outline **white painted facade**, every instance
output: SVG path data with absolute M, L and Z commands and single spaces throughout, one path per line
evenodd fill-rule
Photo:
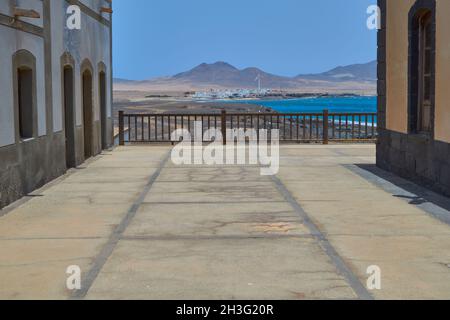
M 91 63 L 94 69 L 94 120 L 98 121 L 100 117 L 98 78 L 98 64 L 103 63 L 109 67 L 110 53 L 110 31 L 108 27 L 99 23 L 95 19 L 82 13 L 81 30 L 69 30 L 65 27 L 52 27 L 52 36 L 53 88 L 53 126 L 54 132 L 60 132 L 63 128 L 63 118 L 62 109 L 60 106 L 62 99 L 60 58 L 65 52 L 69 52 L 75 61 L 75 80 L 76 102 L 76 125 L 82 125 L 82 101 L 77 97 L 81 97 L 81 81 L 80 77 L 81 73 L 80 67 L 84 60 L 88 59 Z M 52 26 L 65 26 L 67 17 L 66 13 L 69 5 L 66 1 L 56 1 L 52 6 Z M 93 0 L 89 1 L 81 1 L 98 12 L 101 4 L 107 3 L 102 0 Z M 110 94 L 107 97 L 107 116 L 110 117 L 112 113 L 111 110 L 112 103 Z M 107 77 L 107 87 L 111 86 L 110 77 Z
M 1 65 L 0 77 L 0 147 L 15 143 L 15 130 L 14 109 L 13 86 L 12 80 L 13 76 L 12 62 L 12 58 L 15 52 L 22 49 L 29 50 L 36 58 L 37 99 L 38 135 L 41 136 L 46 135 L 45 84 L 44 78 L 45 76 L 44 53 L 44 42 L 41 37 L 27 33 L 19 31 L 0 25 L 0 37 L 2 45 L 0 47 L 0 67 Z
M 14 201 L 65 173 L 68 168 L 80 165 L 88 158 L 96 155 L 113 144 L 112 90 L 111 13 L 100 12 L 102 7 L 111 8 L 111 2 L 103 0 L 0 0 L 0 208 Z M 33 77 L 32 90 L 33 94 L 32 137 L 20 138 L 19 121 L 19 86 L 17 73 L 20 68 L 31 69 Z M 73 70 L 73 95 L 68 93 L 66 101 L 73 101 L 73 114 L 65 115 L 64 90 L 64 65 L 69 62 Z M 88 64 L 92 69 L 92 101 L 87 101 L 83 106 L 83 97 L 90 97 L 87 90 L 83 96 L 82 66 Z M 69 5 L 78 5 L 81 13 L 81 30 L 68 30 L 67 20 L 71 15 L 66 12 Z M 100 72 L 105 72 L 105 103 L 101 112 Z M 13 12 L 29 12 L 33 10 L 39 14 L 38 18 L 15 17 Z M 68 110 L 72 110 L 72 103 L 67 103 Z M 30 121 L 25 124 L 30 127 Z M 88 79 L 87 86 L 91 83 Z
M 98 71 L 98 64 L 103 62 L 107 67 L 107 88 L 111 88 L 111 73 L 110 28 L 88 15 L 82 12 L 81 30 L 68 30 L 66 26 L 68 1 L 63 0 L 52 0 L 50 19 L 51 19 L 52 89 L 52 124 L 53 132 L 59 132 L 63 130 L 64 119 L 62 99 L 61 57 L 66 51 L 75 59 L 75 86 L 76 126 L 82 125 L 81 73 L 80 66 L 85 59 L 89 60 L 93 66 L 94 104 L 94 121 L 98 121 L 100 117 Z M 12 64 L 12 57 L 15 52 L 21 49 L 29 50 L 36 58 L 38 130 L 38 136 L 44 136 L 47 132 L 45 90 L 45 76 L 44 37 L 25 32 L 0 24 L 0 37 L 1 41 L 0 52 L 0 147 L 15 144 L 15 132 L 12 79 L 13 75 Z M 40 19 L 20 18 L 20 20 L 43 28 L 43 0 L 16 0 L 18 7 L 36 10 L 40 15 Z M 100 15 L 100 6 L 108 6 L 107 1 L 102 0 L 79 1 Z M 8 16 L 12 15 L 11 0 L 0 0 L 0 14 Z M 107 116 L 111 118 L 112 112 L 111 94 L 107 94 Z M 102 17 L 109 20 L 110 14 L 102 13 Z

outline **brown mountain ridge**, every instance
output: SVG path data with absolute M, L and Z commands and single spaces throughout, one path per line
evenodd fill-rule
M 153 90 L 157 91 L 166 88 L 169 90 L 194 90 L 243 88 L 252 89 L 257 88 L 258 84 L 257 78 L 261 78 L 261 87 L 269 89 L 278 89 L 296 91 L 320 91 L 324 92 L 335 91 L 346 91 L 350 92 L 361 91 L 375 91 L 376 85 L 376 60 L 365 64 L 357 64 L 338 67 L 324 73 L 314 74 L 299 75 L 295 77 L 290 77 L 275 75 L 254 67 L 239 69 L 228 63 L 220 61 L 212 64 L 203 63 L 188 71 L 180 73 L 170 77 L 158 78 L 142 81 L 136 81 L 121 79 L 114 79 L 115 90 L 121 90 L 133 87 L 137 89 Z

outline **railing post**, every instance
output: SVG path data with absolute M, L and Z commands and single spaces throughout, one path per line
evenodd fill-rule
M 124 113 L 123 111 L 119 111 L 119 144 L 120 146 L 124 146 Z
M 224 110 L 222 110 L 221 115 L 221 129 L 222 133 L 223 145 L 225 145 L 227 144 L 226 129 L 226 111 Z
M 323 143 L 324 145 L 328 145 L 329 141 L 329 112 L 328 110 L 324 110 L 323 113 Z

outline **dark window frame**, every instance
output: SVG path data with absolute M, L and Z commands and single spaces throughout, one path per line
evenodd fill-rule
M 22 49 L 14 53 L 12 57 L 13 73 L 14 106 L 16 143 L 27 141 L 38 137 L 37 93 L 36 70 L 36 58 L 31 52 Z M 23 128 L 23 105 L 22 107 L 23 100 L 21 96 L 21 74 L 23 71 L 30 78 L 26 80 L 31 82 L 28 94 L 32 96 L 27 96 L 25 100 L 27 104 L 31 104 L 25 111 L 32 114 L 27 114 L 27 128 Z
M 96 108 L 94 87 L 95 75 L 93 66 L 89 59 L 85 59 L 81 64 L 80 68 L 81 94 L 82 116 L 84 155 L 85 160 L 95 155 L 95 151 L 96 141 L 94 141 L 95 135 L 94 131 L 95 119 L 95 114 Z
M 64 132 L 65 137 L 66 167 L 69 168 L 77 167 L 76 142 L 76 107 L 77 103 L 76 88 L 75 61 L 69 52 L 65 52 L 61 57 L 61 101 L 63 118 Z
M 98 96 L 100 113 L 101 143 L 103 151 L 108 148 L 108 118 L 109 120 L 108 113 L 108 88 L 107 68 L 105 62 L 99 62 L 97 66 L 98 74 Z M 104 83 L 101 83 L 103 79 Z
M 22 140 L 30 139 L 34 137 L 34 133 L 33 116 L 34 112 L 33 107 L 33 75 L 34 71 L 30 68 L 26 67 L 21 67 L 17 69 L 18 105 L 19 123 L 19 135 Z
M 435 96 L 436 62 L 436 0 L 417 0 L 409 12 L 409 51 L 408 74 L 408 133 L 413 134 L 423 135 L 434 138 L 435 124 Z M 424 78 L 421 74 L 423 67 L 421 60 L 423 53 L 419 50 L 422 43 L 420 37 L 421 21 L 425 14 L 430 14 L 430 21 L 431 35 L 429 40 L 431 48 L 430 65 L 431 63 L 430 90 L 430 127 L 428 131 L 421 130 L 420 119 L 419 114 L 422 109 L 422 105 L 421 94 L 423 90 L 419 88 Z

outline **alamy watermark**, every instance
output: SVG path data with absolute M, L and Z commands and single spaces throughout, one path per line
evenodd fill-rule
M 379 6 L 377 5 L 372 5 L 368 7 L 366 12 L 369 16 L 367 20 L 367 28 L 370 30 L 377 30 L 381 29 L 381 10 Z
M 66 280 L 66 286 L 68 290 L 80 290 L 81 288 L 81 269 L 79 266 L 75 265 L 70 265 L 72 266 L 67 267 L 66 272 L 69 276 Z
M 253 129 L 230 129 L 226 130 L 226 145 L 224 145 L 224 138 L 221 130 L 213 128 L 203 132 L 202 122 L 197 121 L 194 125 L 194 131 L 193 135 L 186 129 L 179 129 L 174 131 L 171 136 L 171 141 L 181 141 L 173 149 L 171 155 L 172 162 L 177 165 L 259 165 L 261 175 L 276 175 L 279 170 L 279 163 L 280 159 L 279 150 L 279 129 L 268 130 L 264 129 L 259 130 Z
M 367 289 L 370 290 L 381 290 L 381 268 L 376 265 L 372 265 L 368 267 L 366 272 L 369 276 L 367 280 Z
M 70 30 L 81 30 L 81 10 L 79 6 L 77 5 L 71 5 L 67 7 L 66 13 L 68 16 L 66 22 L 66 27 Z

